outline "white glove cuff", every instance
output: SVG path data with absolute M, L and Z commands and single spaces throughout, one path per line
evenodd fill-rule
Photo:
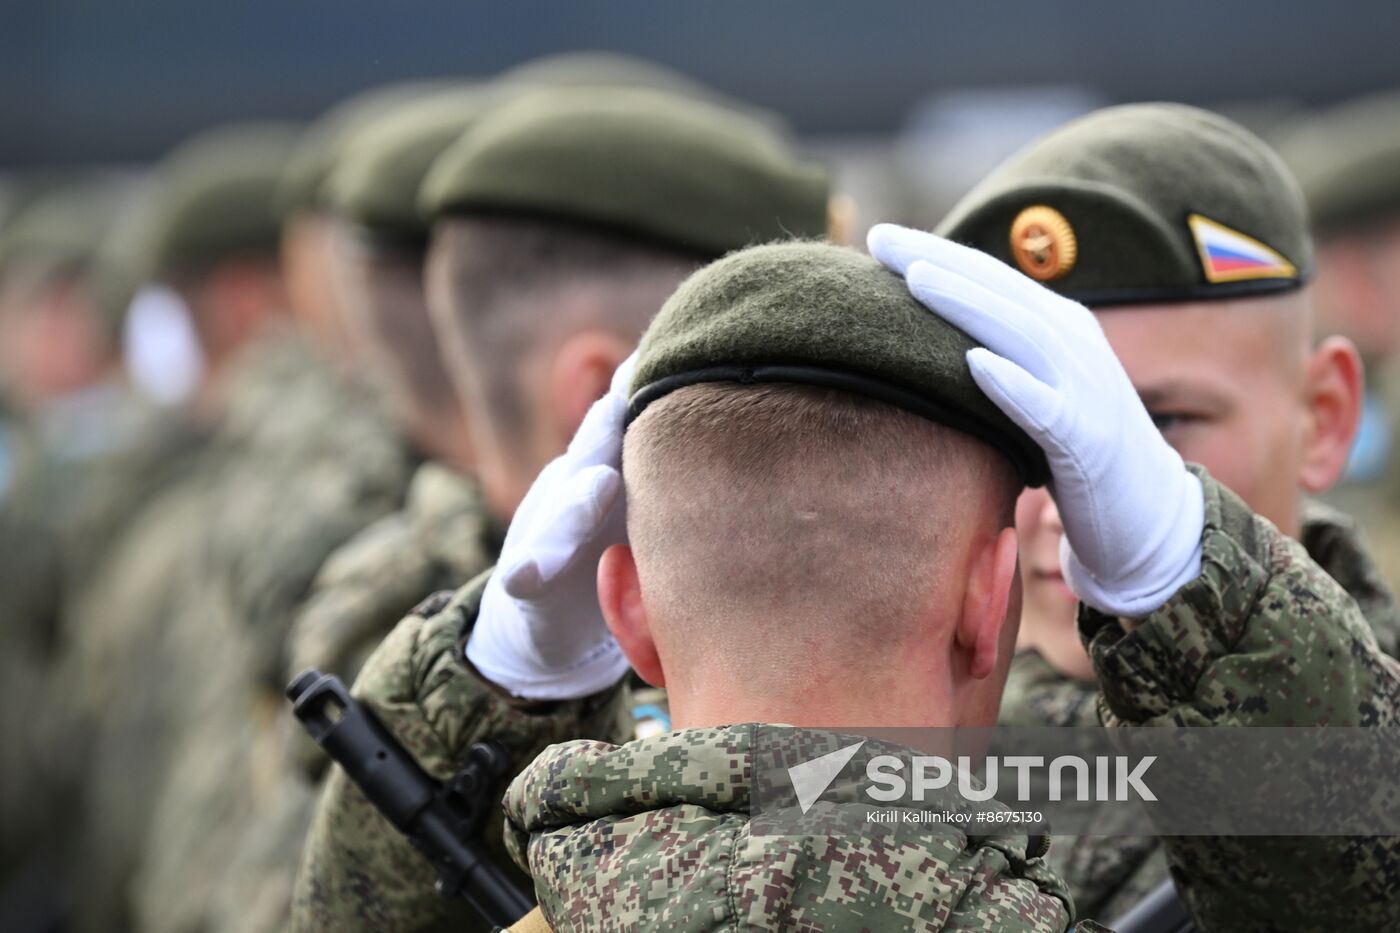
M 1075 555 L 1067 537 L 1061 539 L 1061 566 L 1067 585 L 1086 604 L 1104 613 L 1125 618 L 1145 617 L 1163 606 L 1182 587 L 1200 575 L 1204 523 L 1204 494 L 1199 478 L 1183 470 L 1186 482 L 1181 487 L 1176 516 L 1160 543 L 1130 575 L 1117 579 L 1098 579 Z
M 529 663 L 513 651 L 499 651 L 500 642 L 487 636 L 478 638 L 478 631 L 474 630 L 465 649 L 465 657 L 483 676 L 515 696 L 535 700 L 569 700 L 587 697 L 616 685 L 630 671 L 630 665 L 617 643 L 610 637 L 589 649 L 567 668 L 561 668 Z

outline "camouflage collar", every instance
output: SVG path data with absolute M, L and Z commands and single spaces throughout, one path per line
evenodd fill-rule
M 691 805 L 717 812 L 749 813 L 751 768 L 751 725 L 680 730 L 616 746 L 594 741 L 569 742 L 549 747 L 511 785 L 504 800 L 508 821 L 528 833 L 539 832 L 610 816 L 631 815 L 672 806 Z
M 1062 933 L 1070 923 L 1069 895 L 1024 837 L 968 837 L 917 826 L 874 835 L 837 828 L 827 813 L 806 830 L 768 834 L 756 832 L 749 817 L 755 725 L 680 730 L 619 746 L 580 740 L 549 748 L 513 782 L 505 798 L 507 849 L 530 873 L 545 916 L 556 929 L 700 929 L 1016 929 Z

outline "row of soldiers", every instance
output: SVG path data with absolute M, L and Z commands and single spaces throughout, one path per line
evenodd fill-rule
M 977 724 L 996 716 L 1016 724 L 1392 725 L 1397 705 L 1395 605 L 1350 519 L 1305 499 L 1341 478 L 1361 422 L 1351 493 L 1389 499 L 1391 273 L 1400 200 L 1387 201 L 1400 123 L 1343 111 L 1288 145 L 1321 225 L 1318 257 L 1295 176 L 1262 142 L 1220 117 L 1176 105 L 1109 108 L 1031 144 L 966 197 L 938 229 L 1000 262 L 904 231 L 876 228 L 870 258 L 814 242 L 842 234 L 828 174 L 802 157 L 778 120 L 642 63 L 574 57 L 516 70 L 494 81 L 397 86 L 354 98 L 302 132 L 271 125 L 220 128 L 173 150 L 108 229 L 93 221 L 98 188 L 62 189 L 23 209 L 0 240 L 0 349 L 15 411 L 3 434 L 13 469 L 0 515 L 6 768 L 3 851 L 8 902 L 82 930 L 471 929 L 480 919 L 434 892 L 434 870 L 296 728 L 280 695 L 307 665 L 340 674 L 430 775 L 446 781 L 478 739 L 503 741 L 519 774 L 484 839 L 557 928 L 656 927 L 1068 929 L 1076 915 L 1111 918 L 1168 877 L 1169 866 L 1203 930 L 1385 928 L 1394 924 L 1400 869 L 1384 840 L 1309 840 L 1278 846 L 1110 835 L 1037 843 L 1000 837 L 951 854 L 926 842 L 892 853 L 851 838 L 795 847 L 743 836 L 744 731 L 734 723 Z M 168 286 L 188 311 L 205 366 L 182 410 L 154 413 L 122 385 L 113 323 L 146 283 Z M 1072 360 L 1106 380 L 1077 417 L 1041 417 L 965 361 L 971 337 L 1042 381 Z M 984 582 L 975 610 L 941 603 L 934 615 L 964 619 L 952 641 L 916 642 L 902 627 L 922 578 Z M 1044 315 L 1041 357 L 1019 359 L 1001 331 L 948 313 L 967 294 L 989 309 L 1007 297 Z M 1079 473 L 1076 443 L 1103 454 L 1141 428 L 1137 397 L 1158 429 L 1110 474 Z M 1146 601 L 1120 598 L 1166 555 L 1193 569 Z M 1093 308 L 1111 349 L 1081 341 L 1076 301 Z M 627 533 L 618 530 L 623 429 L 628 429 Z M 1115 514 L 1079 491 L 1123 486 Z M 1119 436 L 1080 439 L 1075 420 L 1118 426 Z M 984 550 L 947 548 L 981 519 Z M 1273 643 L 1290 645 L 1287 664 L 1249 663 Z M 909 867 L 913 898 L 875 865 Z M 957 662 L 916 671 L 896 662 L 947 655 Z M 1316 340 L 1315 316 L 1357 342 L 1336 338 Z M 1364 512 L 1384 542 L 1388 507 Z M 1061 537 L 1081 562 L 1061 571 Z M 695 762 L 723 775 L 696 785 Z

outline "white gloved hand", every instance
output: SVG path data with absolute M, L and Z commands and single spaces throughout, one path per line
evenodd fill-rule
M 1202 485 L 1158 432 L 1090 310 L 1039 285 L 993 257 L 933 235 L 892 225 L 878 225 L 869 232 L 868 246 L 875 259 L 905 277 L 910 291 L 921 303 L 983 345 L 966 355 L 973 376 L 982 391 L 1044 450 L 1051 470 L 1050 491 L 1058 506 L 1066 534 L 1061 543 L 1061 561 L 1067 584 L 1085 603 L 1107 613 L 1129 618 L 1143 616 L 1160 607 L 1183 585 L 1199 575 L 1204 512 Z
M 517 696 L 542 700 L 574 699 L 590 695 L 618 683 L 630 666 L 605 624 L 597 600 L 596 579 L 600 556 L 611 545 L 625 542 L 625 509 L 620 468 L 627 389 L 636 365 L 635 353 L 616 370 L 608 393 L 591 407 L 565 453 L 550 463 L 534 481 L 510 523 L 497 567 L 485 587 L 478 617 L 466 646 L 466 656 L 480 673 Z

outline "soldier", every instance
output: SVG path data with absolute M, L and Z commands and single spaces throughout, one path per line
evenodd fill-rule
M 11 775 L 0 795 L 0 881 L 9 902 L 54 897 L 61 846 L 71 830 L 77 744 L 50 715 L 62 697 L 58 673 L 65 640 L 66 588 L 72 580 L 85 578 L 109 539 L 151 490 L 142 471 L 131 471 L 158 419 L 123 381 L 116 331 L 98 299 L 96 267 L 103 235 L 125 202 L 129 186 L 115 179 L 96 175 L 57 185 L 33 197 L 0 235 L 0 380 L 25 428 L 11 434 L 14 469 L 0 483 L 0 642 L 0 744 L 8 750 Z M 20 860 L 30 866 L 17 891 L 9 888 Z
M 512 783 L 506 798 L 508 848 L 532 874 L 544 921 L 554 929 L 610 929 L 621 925 L 786 928 L 1065 930 L 1075 924 L 1069 896 L 1030 840 L 914 831 L 887 837 L 749 834 L 751 722 L 976 725 L 993 722 L 1015 639 L 1020 597 L 1011 513 L 1018 486 L 1049 478 L 1066 524 L 1065 578 L 1085 602 L 1081 616 L 1111 727 L 1389 725 L 1400 713 L 1400 676 L 1348 595 L 1293 543 L 1163 441 L 1091 313 L 986 255 L 930 235 L 883 225 L 870 233 L 871 253 L 906 279 L 915 301 L 877 264 L 824 246 L 780 245 L 743 251 L 699 272 L 668 301 L 642 342 L 634 375 L 619 378 L 569 448 L 532 487 L 520 514 L 546 504 L 557 521 L 512 523 L 497 573 L 507 579 L 527 566 L 535 583 L 528 599 L 501 592 L 496 575 L 485 583 L 471 639 L 490 635 L 505 663 L 561 673 L 577 666 L 554 650 L 559 639 L 598 639 L 605 623 L 638 673 L 669 688 L 678 732 L 621 745 L 581 740 L 550 747 Z M 1203 929 L 1243 931 L 1389 925 L 1388 879 L 1367 883 L 1394 858 L 1391 839 L 1179 839 L 1167 840 Z M 626 537 L 616 529 L 620 468 L 626 496 Z M 598 604 L 588 610 L 588 569 L 596 566 Z
M 1400 170 L 1400 95 L 1393 93 L 1364 98 L 1327 111 L 1280 138 L 1281 152 L 1299 178 L 1309 206 L 1318 247 L 1316 301 L 1322 333 L 1341 333 L 1355 342 L 1366 365 L 1366 389 L 1361 424 L 1343 480 L 1326 501 L 1356 516 L 1372 541 L 1383 576 L 1392 587 L 1400 578 L 1400 473 L 1394 462 L 1400 435 L 1400 369 L 1394 360 L 1400 344 Z
M 193 686 L 181 703 L 181 723 L 161 785 L 149 837 L 132 889 L 139 926 L 154 933 L 211 924 L 218 892 L 229 877 L 228 862 L 253 819 L 260 793 L 270 793 L 286 733 L 277 726 L 288 638 L 297 614 L 328 558 L 371 524 L 403 507 L 419 454 L 392 421 L 387 403 L 365 371 L 374 365 L 350 339 L 344 302 L 302 295 L 287 276 L 291 328 L 267 333 L 240 361 L 233 394 L 219 424 L 219 442 L 228 452 L 209 481 L 213 494 L 174 633 L 186 643 L 174 649 Z M 219 658 L 200 647 L 210 630 L 220 631 L 231 647 Z M 313 219 L 320 229 L 334 229 L 320 199 Z M 295 235 L 283 226 L 283 247 Z M 304 137 L 297 150 L 320 143 Z M 286 171 L 295 171 L 298 162 L 289 158 Z
M 824 173 L 800 162 L 782 140 L 760 123 L 714 106 L 650 91 L 560 91 L 528 94 L 492 110 L 438 159 L 423 185 L 424 206 L 436 220 L 429 252 L 429 305 L 454 381 L 468 413 L 484 499 L 503 523 L 513 515 L 534 474 L 564 447 L 593 400 L 604 394 L 615 369 L 675 284 L 702 262 L 742 245 L 792 234 L 816 238 L 826 227 L 828 186 Z M 619 737 L 629 732 L 616 652 L 541 683 L 527 671 L 493 672 L 497 686 L 483 680 L 459 649 L 481 588 L 470 586 L 432 601 L 401 623 L 364 665 L 355 690 L 400 734 L 425 770 L 441 778 L 450 775 L 478 734 L 503 734 L 520 763 L 552 741 L 578 734 Z M 465 919 L 466 910 L 434 893 L 432 870 L 337 770 L 333 768 L 312 825 L 292 907 L 294 929 L 427 928 Z M 556 651 L 586 657 L 591 646 L 560 638 Z
M 164 487 L 118 537 L 75 599 L 73 648 L 68 679 L 78 697 L 77 721 L 95 729 L 92 759 L 86 769 L 81 854 L 74 891 L 77 929 L 125 930 L 130 921 L 129 886 L 158 790 L 156 783 L 168 759 L 170 734 L 192 694 L 187 659 L 177 653 L 179 612 L 197 544 L 208 525 L 209 483 L 234 446 L 212 438 L 215 425 L 228 413 L 239 358 L 267 329 L 276 327 L 285 304 L 275 257 L 278 225 L 271 209 L 271 196 L 294 137 L 289 127 L 274 125 L 220 127 L 184 143 L 160 162 L 135 227 L 141 236 L 134 282 L 163 281 L 178 289 L 191 315 L 208 365 L 188 414 L 203 426 L 203 439 L 173 471 Z M 224 660 L 222 633 L 193 624 L 204 651 Z
M 391 407 L 396 427 L 423 462 L 414 474 L 403 506 L 369 525 L 328 556 L 287 637 L 288 670 L 294 673 L 312 665 L 351 679 L 365 656 L 426 594 L 459 586 L 494 563 L 500 534 L 471 478 L 473 458 L 468 427 L 438 352 L 424 297 L 423 268 L 429 226 L 417 209 L 418 187 L 435 157 L 468 128 L 490 102 L 484 89 L 465 87 L 424 93 L 349 131 L 328 180 L 327 210 L 335 231 L 330 250 L 332 279 L 352 333 Z M 245 775 L 254 792 L 254 810 L 220 879 L 217 903 L 210 904 L 210 929 L 273 930 L 284 924 L 296 868 L 314 800 L 313 791 L 326 762 L 300 733 L 289 717 L 263 723 Z
M 403 82 L 369 88 L 336 104 L 307 127 L 291 156 L 276 193 L 275 203 L 284 223 L 280 254 L 292 306 L 303 330 L 331 364 L 350 367 L 357 354 L 332 277 L 330 252 L 334 225 L 327 201 L 327 182 L 344 141 L 358 129 L 420 95 L 442 85 L 434 82 Z
M 1312 249 L 1298 187 L 1283 164 L 1262 142 L 1222 117 L 1178 105 L 1131 105 L 1093 113 L 1028 145 L 966 196 L 939 227 L 939 233 L 1000 258 L 1054 291 L 1089 305 L 1164 438 L 1186 459 L 1200 463 L 1255 511 L 1298 542 L 1357 602 L 1383 650 L 1394 655 L 1400 625 L 1392 598 L 1347 517 L 1303 499 L 1326 489 L 1339 478 L 1357 425 L 1361 366 L 1352 345 L 1341 337 L 1313 338 Z M 1100 705 L 1091 664 L 1073 624 L 1075 598 L 1060 572 L 1061 516 L 1045 491 L 1030 490 L 1017 503 L 1025 600 L 1020 642 L 1002 713 L 1004 723 L 1023 725 L 1097 725 Z M 1049 856 L 1086 914 L 1117 916 L 1167 878 L 1167 861 L 1157 840 L 1124 836 L 1057 840 Z

